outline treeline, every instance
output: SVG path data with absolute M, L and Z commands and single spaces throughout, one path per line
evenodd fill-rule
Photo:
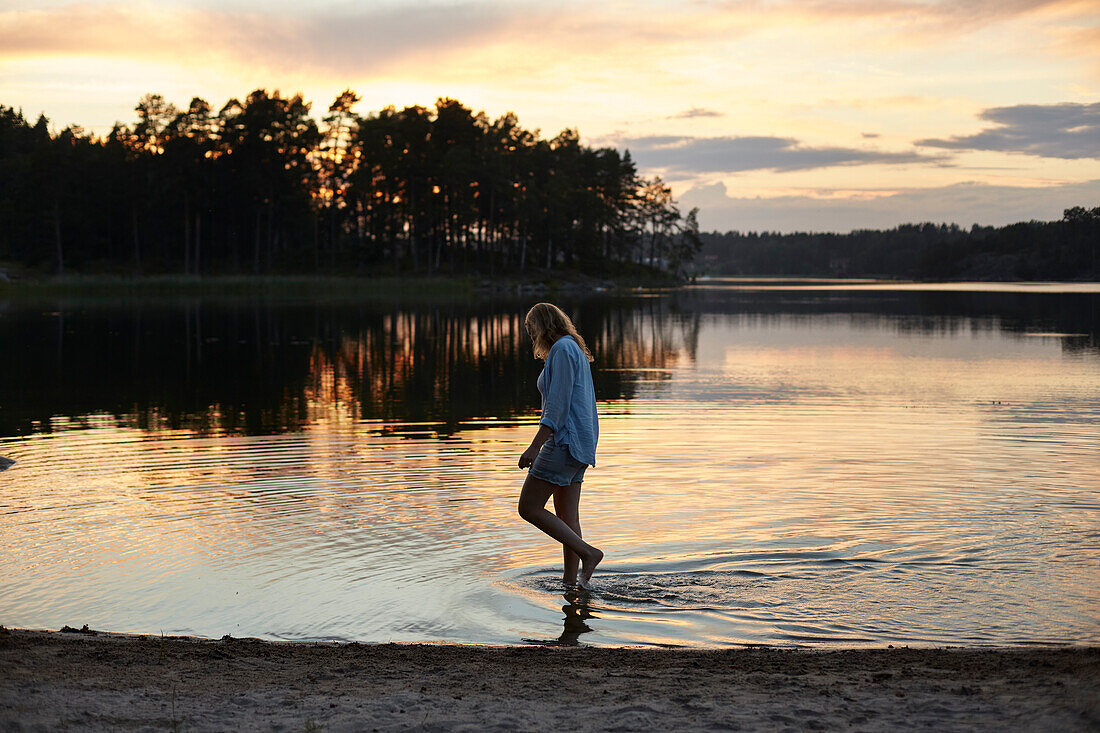
M 714 232 L 701 234 L 703 246 L 695 268 L 697 272 L 733 276 L 786 276 L 819 277 L 880 276 L 920 279 L 1029 280 L 1100 279 L 1100 262 L 1097 250 L 1100 243 L 1100 208 L 1073 207 L 1065 210 L 1063 220 L 1051 222 L 1028 221 L 1001 227 L 974 226 L 967 231 L 953 224 L 906 224 L 890 230 L 857 230 L 847 234 Z
M 492 120 L 452 99 L 439 99 L 434 107 L 389 107 L 362 117 L 351 110 L 360 98 L 350 89 L 338 95 L 320 124 L 309 115 L 310 104 L 301 98 L 258 89 L 242 100 L 231 99 L 217 111 L 198 97 L 181 111 L 157 95 L 145 95 L 135 109 L 139 118 L 131 125 L 118 124 L 103 138 L 70 126 L 53 135 L 44 115 L 31 125 L 15 108 L 0 106 L 0 258 L 40 271 L 197 274 L 220 273 L 520 272 L 534 268 L 578 268 L 601 275 L 634 267 L 679 274 L 700 245 L 695 212 L 681 215 L 665 183 L 640 178 L 628 153 L 581 145 L 576 131 L 568 129 L 548 140 L 522 127 L 512 112 Z

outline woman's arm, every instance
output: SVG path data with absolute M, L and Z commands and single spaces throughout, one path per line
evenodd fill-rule
M 568 345 L 558 345 L 548 354 L 545 372 L 545 397 L 540 421 L 541 425 L 549 427 L 552 432 L 556 433 L 564 427 L 568 416 L 576 374 Z M 577 348 L 574 344 L 572 348 Z
M 552 436 L 553 432 L 546 424 L 540 424 L 539 429 L 530 446 L 524 451 L 519 460 L 519 468 L 526 468 L 530 466 L 540 450 L 543 444 Z
M 548 354 L 545 372 L 546 384 L 546 393 L 538 432 L 531 444 L 520 457 L 519 468 L 525 468 L 530 466 L 545 441 L 564 426 L 569 410 L 575 375 L 573 365 L 569 355 L 562 346 Z

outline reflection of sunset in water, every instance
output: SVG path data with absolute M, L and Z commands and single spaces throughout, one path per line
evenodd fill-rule
M 1068 348 L 1061 337 L 1027 337 L 957 318 L 869 317 L 867 303 L 849 313 L 809 314 L 585 306 L 602 403 L 599 465 L 587 473 L 581 523 L 610 553 L 590 598 L 563 598 L 556 580 L 561 550 L 514 515 L 523 474 L 514 463 L 536 427 L 537 370 L 515 309 L 458 314 L 393 310 L 354 321 L 297 349 L 304 370 L 250 390 L 284 397 L 261 404 L 284 427 L 252 435 L 239 429 L 256 405 L 245 401 L 209 401 L 203 410 L 151 401 L 130 412 L 111 408 L 52 418 L 36 432 L 0 438 L 0 453 L 18 461 L 5 473 L 0 525 L 0 607 L 5 625 L 58 628 L 63 624 L 130 631 L 295 638 L 573 643 L 715 644 L 1096 642 L 1100 637 L 1100 556 L 1096 544 L 1100 478 L 1090 467 L 1100 446 L 1100 373 L 1096 353 Z

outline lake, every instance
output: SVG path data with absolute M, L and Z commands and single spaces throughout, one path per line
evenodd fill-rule
M 0 624 L 57 629 L 66 624 L 116 631 L 299 640 L 436 641 L 502 644 L 865 646 L 1100 643 L 1100 287 L 1079 284 L 907 286 L 885 283 L 713 281 L 669 292 L 638 292 L 635 296 L 563 295 L 558 299 L 592 347 L 601 425 L 598 465 L 587 472 L 580 510 L 585 537 L 608 553 L 588 593 L 565 592 L 560 583 L 560 548 L 516 515 L 515 504 L 524 476 L 515 463 L 537 427 L 539 370 L 522 327 L 522 314 L 537 298 L 408 299 L 143 297 L 0 300 L 0 454 L 16 461 L 0 478 Z

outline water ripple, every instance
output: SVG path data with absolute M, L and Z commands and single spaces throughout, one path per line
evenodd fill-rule
M 601 403 L 600 465 L 587 473 L 582 504 L 585 535 L 609 552 L 589 594 L 567 591 L 560 582 L 560 550 L 514 515 L 522 473 L 514 467 L 533 430 L 534 417 L 470 422 L 441 438 L 436 421 L 360 419 L 340 400 L 312 411 L 299 430 L 269 435 L 136 427 L 103 415 L 57 416 L 55 432 L 0 438 L 0 453 L 17 461 L 3 473 L 0 495 L 0 612 L 6 625 L 58 628 L 64 624 L 134 631 L 304 639 L 630 644 L 669 646 L 777 645 L 1100 643 L 1100 474 L 1090 469 L 1100 451 L 1100 372 L 1093 361 L 1062 352 L 1059 339 L 912 331 L 838 318 L 780 322 L 717 313 L 700 320 L 695 345 L 670 354 L 660 368 L 625 366 L 619 375 L 636 391 Z

